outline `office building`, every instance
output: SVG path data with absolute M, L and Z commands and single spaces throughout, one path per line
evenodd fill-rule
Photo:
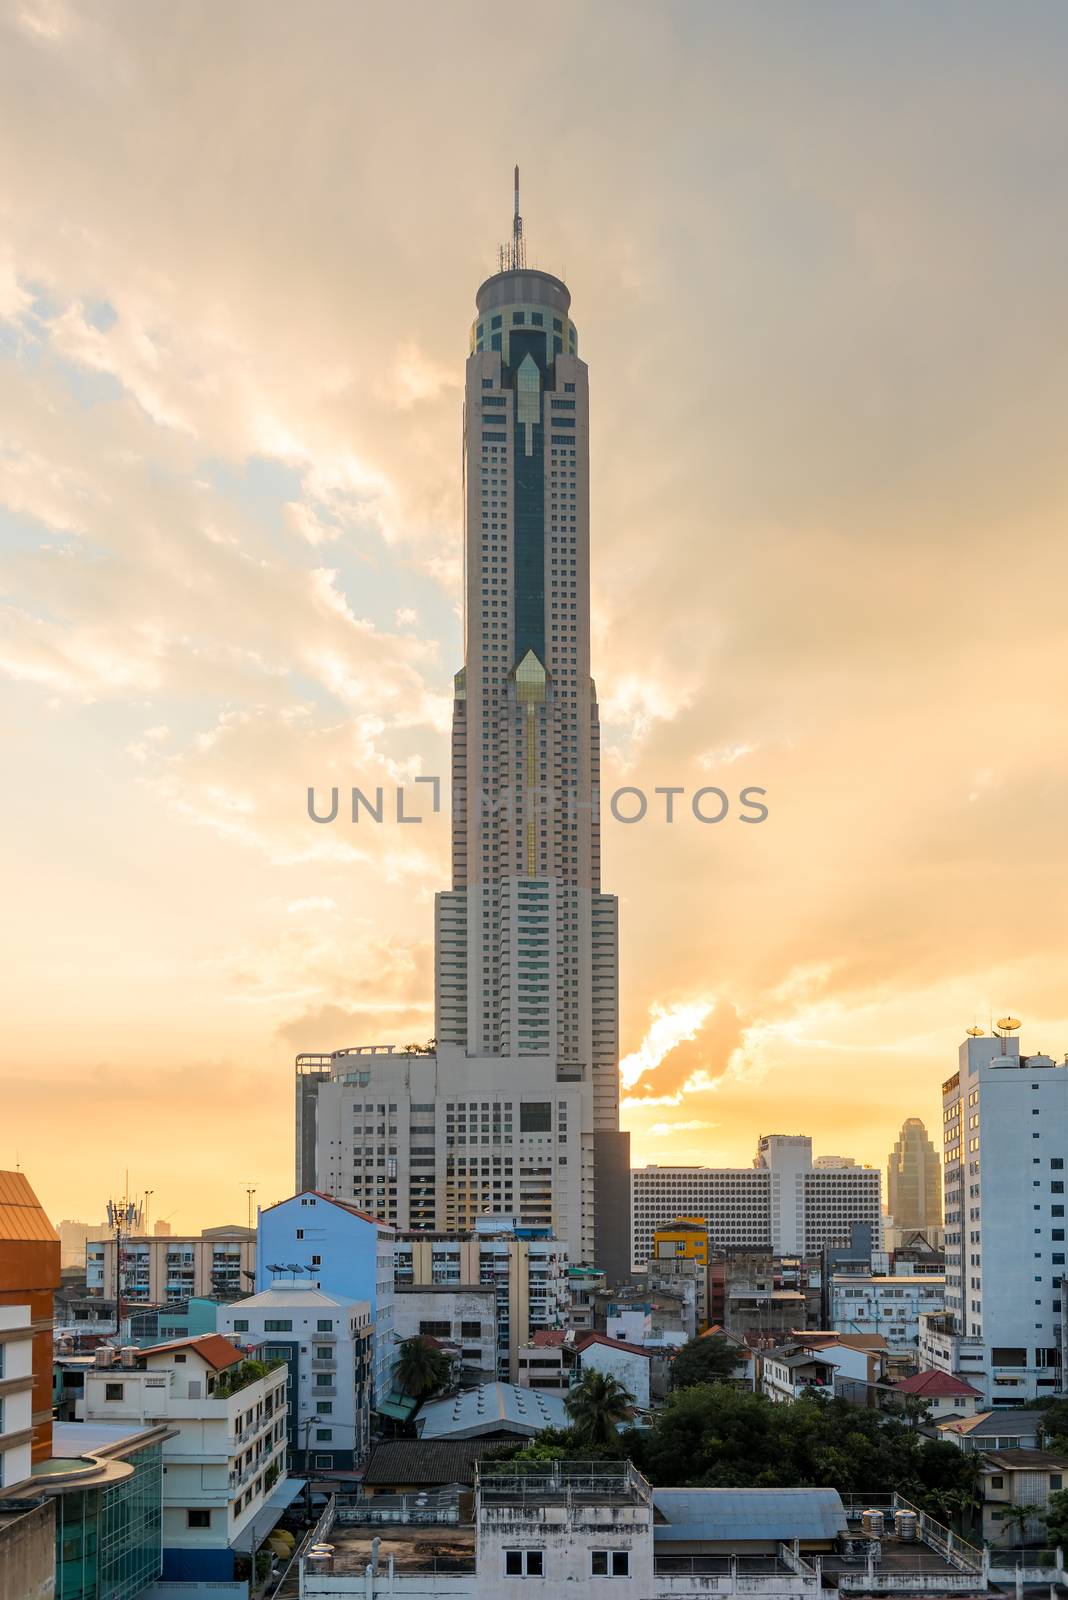
M 436 1051 L 423 1056 L 377 1050 L 298 1058 L 298 1186 L 325 1190 L 383 1215 L 403 1229 L 462 1229 L 483 1209 L 519 1215 L 524 1225 L 550 1226 L 576 1261 L 591 1261 L 618 1278 L 629 1269 L 629 1137 L 618 1129 L 618 903 L 600 887 L 598 706 L 590 655 L 589 392 L 567 286 L 556 277 L 527 267 L 518 230 L 497 272 L 479 287 L 467 361 L 464 414 L 465 576 L 464 663 L 454 680 L 452 751 L 452 883 L 435 904 Z
M 144 1349 L 102 1347 L 84 1379 L 84 1412 L 86 1428 L 130 1430 L 142 1426 L 164 1426 L 162 1502 L 162 1576 L 167 1582 L 232 1583 L 242 1557 L 251 1556 L 278 1516 L 282 1506 L 258 1523 L 286 1469 L 286 1373 L 280 1364 L 267 1371 L 220 1334 L 210 1334 Z
M 1065 1367 L 1066 1170 L 1068 1147 L 1068 1064 L 1041 1054 L 1021 1055 L 1016 1019 L 1007 1018 L 994 1036 L 970 1035 L 960 1047 L 958 1070 L 943 1084 L 945 1260 L 945 1311 L 921 1317 L 921 1364 L 958 1374 L 980 1389 L 987 1406 L 1011 1406 L 1062 1392 Z
M 123 1236 L 121 1250 L 121 1278 L 116 1280 L 116 1240 L 113 1234 L 86 1244 L 86 1292 L 113 1300 L 120 1291 L 126 1314 L 140 1305 L 174 1305 L 198 1296 L 229 1300 L 249 1292 L 255 1279 L 256 1231 L 243 1226 L 229 1225 L 205 1229 L 199 1236 Z
M 307 1284 L 339 1299 L 367 1304 L 372 1331 L 372 1404 L 376 1404 L 390 1392 L 390 1379 L 395 1359 L 394 1311 L 394 1229 L 377 1218 L 327 1195 L 304 1192 L 260 1211 L 258 1221 L 259 1258 L 257 1292 L 275 1288 L 280 1275 L 296 1268 L 306 1275 Z
M 373 1331 L 369 1302 L 340 1298 L 302 1280 L 277 1277 L 270 1288 L 220 1311 L 220 1332 L 250 1346 L 267 1362 L 285 1362 L 287 1374 L 289 1458 L 294 1470 L 352 1471 L 365 1460 L 369 1446 L 373 1391 Z
M 767 1135 L 760 1138 L 753 1167 L 738 1169 L 649 1166 L 632 1171 L 633 1265 L 638 1270 L 651 1258 L 655 1230 L 681 1215 L 704 1218 L 715 1250 L 736 1247 L 767 1251 L 774 1256 L 816 1255 L 824 1245 L 848 1242 L 854 1222 L 869 1222 L 876 1242 L 882 1241 L 881 1174 L 875 1169 L 844 1165 L 817 1168 L 812 1159 L 811 1138 L 799 1135 Z
M 163 1424 L 66 1422 L 54 1424 L 51 1457 L 35 1466 L 34 1477 L 20 1488 L 6 1492 L 1 1516 L 38 1505 L 43 1497 L 53 1503 L 55 1548 L 54 1569 L 54 1600 L 133 1600 L 153 1589 L 162 1572 L 163 1446 L 174 1430 Z M 23 1600 L 23 1593 L 15 1588 L 11 1600 Z M 53 1600 L 51 1585 L 40 1600 Z
M 904 1123 L 888 1160 L 887 1179 L 887 1208 L 895 1233 L 922 1232 L 934 1242 L 942 1226 L 942 1186 L 940 1158 L 921 1119 L 911 1116 Z
M 60 1281 L 60 1241 L 22 1171 L 0 1171 L 0 1472 L 0 1485 L 18 1481 L 14 1475 L 26 1466 L 27 1448 L 32 1465 L 41 1463 L 52 1455 L 52 1369 L 54 1296 Z M 30 1340 L 29 1371 L 26 1364 L 26 1336 Z

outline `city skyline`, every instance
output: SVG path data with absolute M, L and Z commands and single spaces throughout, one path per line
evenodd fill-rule
M 568 281 L 591 369 L 593 661 L 601 711 L 603 787 L 767 789 L 764 825 L 603 821 L 601 877 L 620 898 L 621 1125 L 632 1133 L 632 1160 L 747 1166 L 759 1134 L 794 1131 L 882 1170 L 904 1116 L 940 1128 L 940 1091 L 967 1026 L 1013 1011 L 1030 1050 L 1061 1053 L 1068 1038 L 1056 904 L 1063 804 L 1060 490 L 1064 225 L 1036 173 L 1065 153 L 1059 108 L 1068 23 L 1051 15 L 1040 37 L 983 8 L 800 20 L 682 6 L 610 28 L 607 8 L 558 14 L 572 43 L 566 62 L 504 18 L 479 42 L 490 100 L 464 99 L 450 70 L 383 85 L 403 43 L 403 20 L 365 16 L 356 39 L 339 6 L 295 40 L 274 13 L 203 17 L 164 49 L 153 17 L 39 1 L 3 22 L 7 184 L 0 283 L 5 448 L 0 708 L 12 775 L 5 787 L 7 1042 L 2 1165 L 23 1167 L 51 1217 L 96 1217 L 124 1171 L 182 1231 L 245 1218 L 247 1186 L 266 1204 L 291 1189 L 292 1061 L 296 1052 L 433 1036 L 433 893 L 449 879 L 449 806 L 417 828 L 310 823 L 306 788 L 386 788 L 450 770 L 451 677 L 462 654 L 461 375 L 472 287 L 492 272 L 515 158 L 522 163 L 531 262 Z M 424 17 L 427 60 L 466 63 L 479 12 Z M 293 76 L 323 86 L 321 117 L 288 95 Z M 966 15 L 973 66 L 945 92 Z M 243 62 L 259 87 L 255 103 L 228 98 Z

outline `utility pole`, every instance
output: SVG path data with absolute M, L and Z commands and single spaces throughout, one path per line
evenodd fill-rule
M 248 1226 L 250 1230 L 253 1228 L 253 1198 L 257 1192 L 256 1184 L 256 1180 L 246 1180 L 246 1193 L 248 1200 Z

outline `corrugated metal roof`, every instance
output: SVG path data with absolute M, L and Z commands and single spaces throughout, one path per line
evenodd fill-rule
M 494 1382 L 425 1403 L 415 1422 L 421 1438 L 450 1437 L 471 1437 L 496 1431 L 533 1434 L 547 1428 L 564 1428 L 569 1421 L 563 1399 L 555 1394 L 501 1382 Z
M 0 1240 L 58 1242 L 58 1235 L 52 1226 L 24 1174 L 17 1171 L 0 1171 Z
M 500 1448 L 499 1441 L 474 1438 L 458 1440 L 397 1440 L 381 1443 L 372 1449 L 363 1478 L 365 1486 L 381 1487 L 393 1484 L 408 1484 L 438 1487 L 457 1482 L 467 1484 L 473 1483 L 475 1462 L 483 1456 Z
M 699 1542 L 721 1544 L 758 1541 L 831 1540 L 847 1529 L 846 1513 L 838 1491 L 827 1488 L 690 1488 L 682 1489 L 653 1489 L 653 1503 L 658 1518 L 654 1527 L 654 1542 Z

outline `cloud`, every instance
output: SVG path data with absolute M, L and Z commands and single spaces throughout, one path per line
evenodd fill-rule
M 668 1013 L 658 1008 L 643 1045 L 646 1049 L 640 1077 L 634 1078 L 632 1065 L 622 1081 L 632 1089 L 626 1100 L 629 1106 L 640 1106 L 646 1099 L 660 1101 L 664 1098 L 712 1088 L 728 1069 L 745 1041 L 746 1034 L 738 1013 L 729 1002 L 721 999 L 713 1003 L 701 1001 L 680 1005 Z M 655 1030 L 659 1030 L 653 1047 L 646 1044 Z

